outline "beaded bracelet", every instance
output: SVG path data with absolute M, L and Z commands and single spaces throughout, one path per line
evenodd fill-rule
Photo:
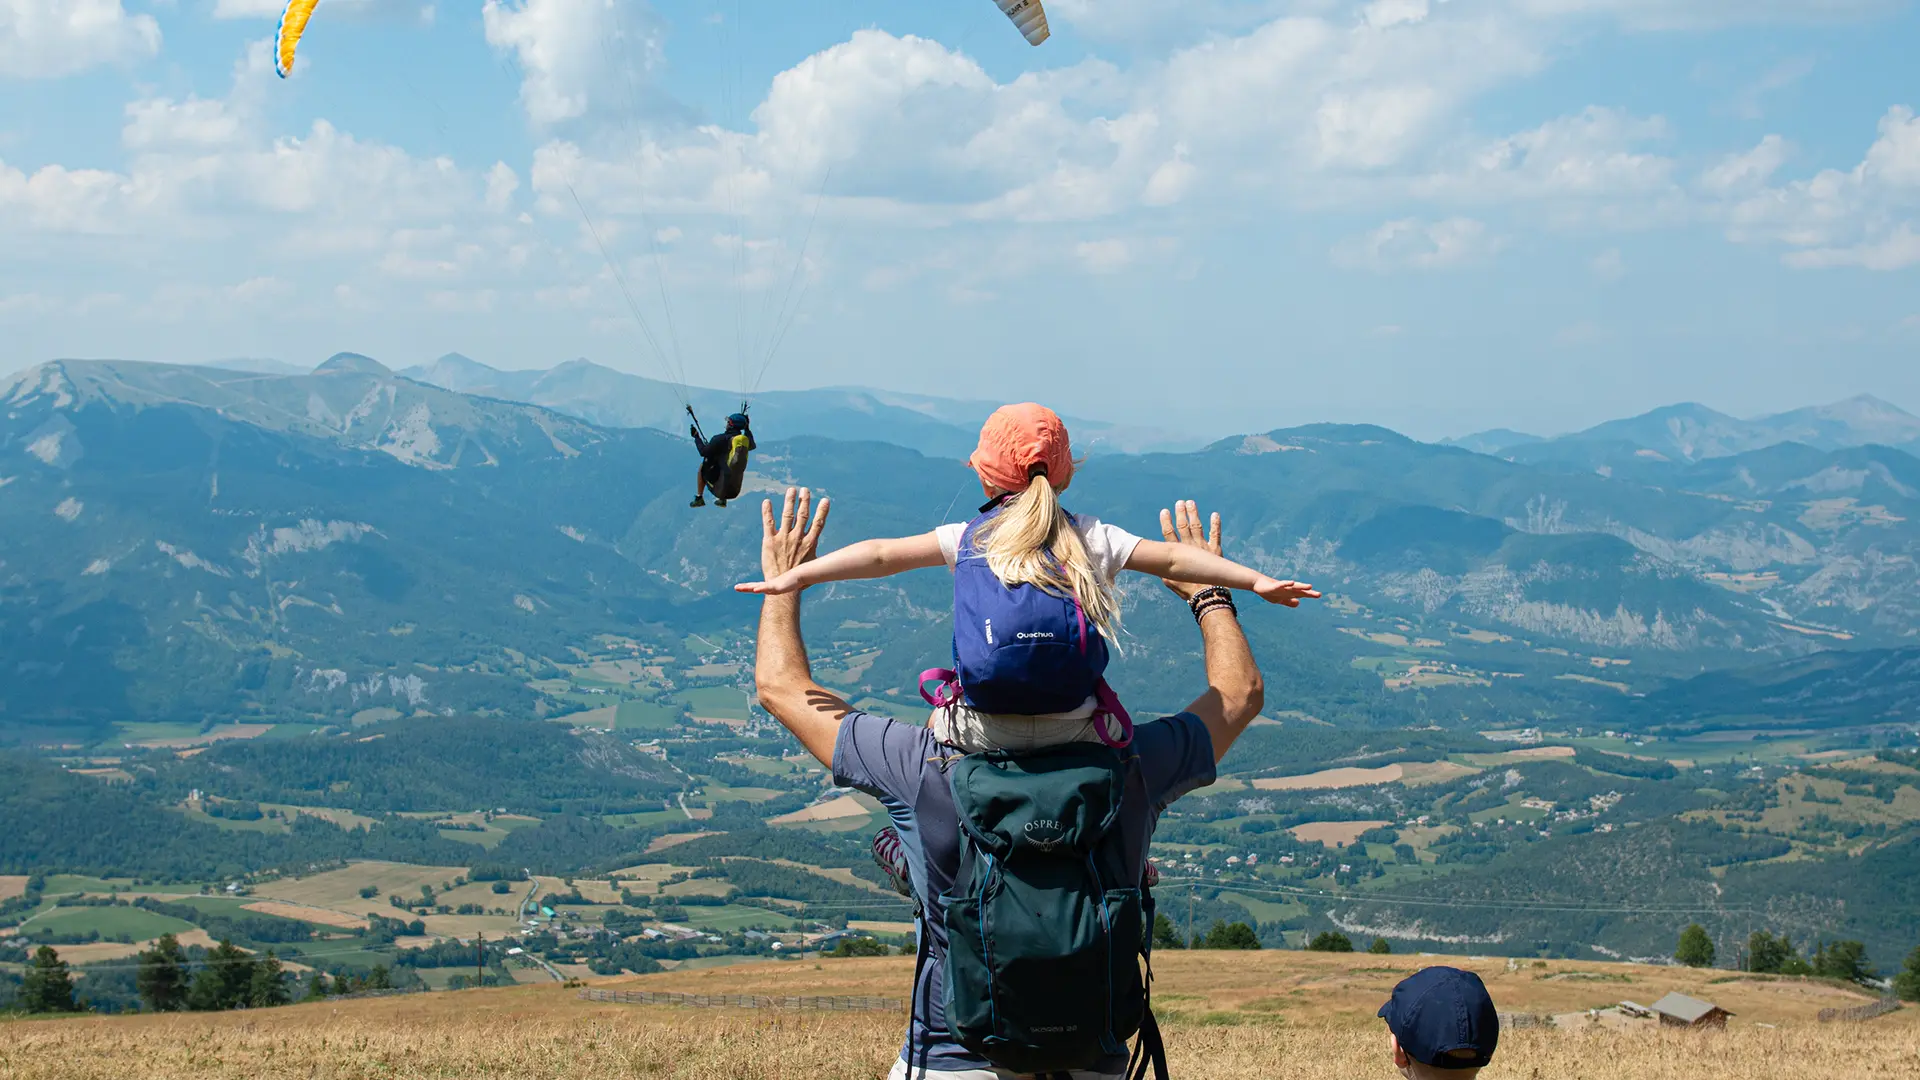
M 1215 588 L 1197 595 L 1189 604 L 1197 624 L 1201 621 L 1205 615 L 1215 610 L 1225 609 L 1237 616 L 1237 608 L 1228 590 Z
M 1204 603 L 1223 600 L 1231 603 L 1232 597 L 1231 590 L 1218 586 L 1212 586 L 1201 590 L 1187 601 L 1191 609 L 1198 610 Z

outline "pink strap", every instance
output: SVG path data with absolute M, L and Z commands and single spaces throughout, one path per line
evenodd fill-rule
M 1116 750 L 1130 745 L 1135 730 L 1130 715 L 1106 681 L 1102 678 L 1095 687 L 1096 709 L 1093 715 L 1096 732 L 1104 744 Z
M 958 701 L 961 693 L 957 672 L 947 669 L 927 669 L 920 674 L 917 684 L 923 699 L 936 708 L 944 708 Z M 930 682 L 936 682 L 940 684 L 934 693 L 927 693 L 926 684 Z

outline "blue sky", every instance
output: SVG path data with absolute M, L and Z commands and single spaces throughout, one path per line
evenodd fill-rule
M 245 355 L 308 365 L 346 348 L 404 367 L 455 350 L 501 367 L 543 367 L 579 356 L 641 374 L 771 388 L 851 384 L 980 398 L 1038 398 L 1077 414 L 1238 432 L 1320 420 L 1376 421 L 1424 438 L 1501 425 L 1550 434 L 1682 399 L 1750 415 L 1869 392 L 1920 412 L 1920 86 L 1911 75 L 1920 11 L 1901 0 L 1046 0 L 1053 40 L 1029 48 L 988 0 L 472 0 L 323 0 L 290 80 L 275 78 L 269 56 L 278 0 L 0 0 L 0 373 L 62 355 L 193 362 Z

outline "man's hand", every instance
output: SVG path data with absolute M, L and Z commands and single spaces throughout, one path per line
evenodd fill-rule
M 755 675 L 758 703 L 797 736 L 815 758 L 831 769 L 840 721 L 852 711 L 850 705 L 814 682 L 800 630 L 800 601 L 797 589 L 788 595 L 767 595 L 763 601 L 756 648 Z M 774 581 L 813 559 L 831 506 L 826 498 L 814 509 L 809 490 L 788 488 L 780 517 L 776 523 L 770 500 L 763 503 L 762 568 L 768 581 Z
M 1163 536 L 1166 542 L 1198 547 L 1215 555 L 1221 555 L 1221 516 L 1216 512 L 1211 515 L 1208 528 L 1203 530 L 1196 502 L 1177 500 L 1172 511 L 1163 509 L 1159 515 Z M 1164 578 L 1163 583 L 1184 601 L 1189 601 L 1206 587 Z
M 765 581 L 737 587 L 740 591 L 780 595 L 794 591 L 794 587 L 776 588 L 782 576 L 816 557 L 819 541 L 830 512 L 831 499 L 822 499 L 815 510 L 809 489 L 789 487 L 785 494 L 783 509 L 777 525 L 770 500 L 763 501 L 763 539 L 761 559 Z

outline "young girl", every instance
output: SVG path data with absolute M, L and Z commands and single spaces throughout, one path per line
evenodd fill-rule
M 1122 569 L 1198 584 L 1251 591 L 1270 602 L 1293 607 L 1320 594 L 1304 583 L 1277 580 L 1195 546 L 1146 540 L 1090 516 L 1068 514 L 1057 498 L 1068 487 L 1075 467 L 1065 426 L 1054 412 L 1035 403 L 1002 406 L 987 421 L 968 464 L 979 476 L 988 502 L 974 522 L 946 524 L 922 536 L 862 541 L 801 565 L 770 581 L 736 584 L 740 593 L 783 594 L 826 582 L 875 578 L 944 564 L 955 572 L 955 670 L 923 673 L 922 692 L 935 707 L 930 726 L 939 740 L 969 753 L 992 749 L 1017 750 L 1095 738 L 1117 747 L 1131 740 L 1131 723 L 1101 676 L 1121 618 L 1114 580 Z M 1206 602 L 1225 603 L 1231 599 L 1195 598 L 1196 614 Z M 939 679 L 940 691 L 928 695 L 924 684 Z

